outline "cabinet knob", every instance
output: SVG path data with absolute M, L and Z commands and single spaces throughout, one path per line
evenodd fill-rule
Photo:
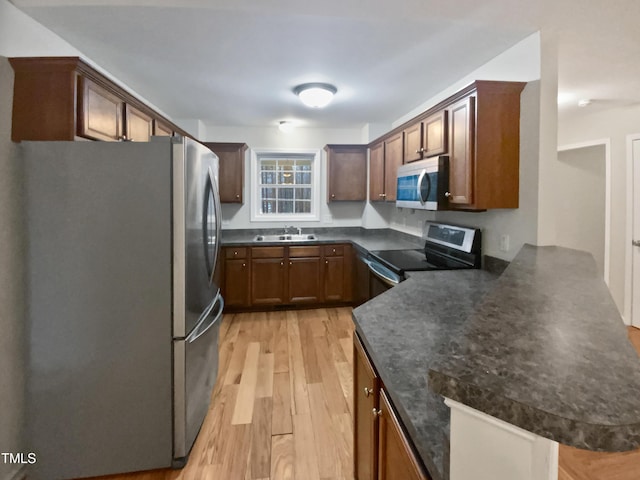
M 449 192 L 445 192 L 444 196 L 447 198 L 453 197 L 451 196 L 453 195 Z
M 336 253 L 336 249 L 334 247 L 332 250 L 332 253 L 336 254 L 334 253 Z
M 325 260 L 325 264 L 328 264 L 330 262 L 327 260 Z
M 284 266 L 284 262 L 282 260 L 280 263 L 281 266 Z
M 291 260 L 289 263 L 289 265 L 292 265 L 293 264 Z
M 238 251 L 234 251 L 234 255 L 237 255 L 238 253 Z
M 381 193 L 380 195 L 379 193 L 379 197 L 384 197 L 382 198 L 386 197 L 386 194 L 385 193 Z
M 366 397 L 368 397 L 373 393 L 373 389 L 370 389 L 366 387 L 364 387 L 364 392 Z
M 382 412 L 379 410 L 375 408 L 373 408 L 372 411 L 373 416 L 376 417 L 380 417 Z
M 240 195 L 238 194 L 236 194 L 235 198 L 238 199 L 240 198 Z
M 335 194 L 331 194 L 331 198 L 335 198 L 337 196 Z
M 244 263 L 243 262 L 242 267 L 246 267 L 246 263 Z

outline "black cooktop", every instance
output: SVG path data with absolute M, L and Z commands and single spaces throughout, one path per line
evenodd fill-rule
M 441 269 L 438 266 L 428 262 L 424 251 L 420 249 L 414 250 L 399 250 L 377 251 L 370 252 L 375 257 L 382 263 L 396 273 L 401 274 L 405 271 L 420 271 Z

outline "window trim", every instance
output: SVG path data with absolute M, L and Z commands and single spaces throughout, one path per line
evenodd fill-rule
M 321 178 L 321 150 L 317 149 L 271 149 L 262 148 L 251 150 L 251 196 L 251 215 L 250 222 L 316 222 L 320 220 L 320 200 Z M 312 173 L 311 212 L 307 214 L 260 214 L 261 195 L 259 193 L 259 157 L 265 154 L 301 155 L 312 155 Z

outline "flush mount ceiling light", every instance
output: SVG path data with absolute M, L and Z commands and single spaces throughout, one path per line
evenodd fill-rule
M 328 105 L 337 91 L 336 87 L 332 85 L 324 83 L 306 83 L 298 86 L 294 88 L 294 93 L 299 96 L 299 97 L 304 104 L 312 108 L 322 108 Z

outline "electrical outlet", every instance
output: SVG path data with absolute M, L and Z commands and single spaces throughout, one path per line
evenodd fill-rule
M 510 239 L 509 235 L 504 234 L 500 236 L 500 245 L 499 247 L 500 251 L 504 252 L 508 252 L 509 250 Z

